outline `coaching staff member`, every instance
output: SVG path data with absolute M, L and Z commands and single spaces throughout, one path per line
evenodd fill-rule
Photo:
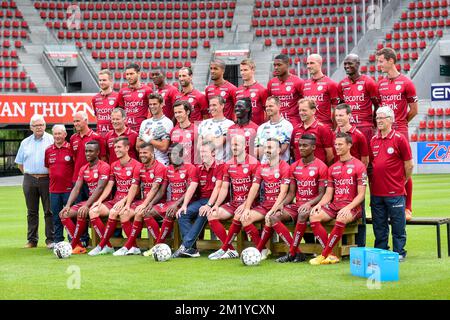
M 391 128 L 395 120 L 394 111 L 389 107 L 380 107 L 376 113 L 376 118 L 378 133 L 371 139 L 371 157 L 373 168 L 372 176 L 370 180 L 371 202 L 374 236 L 375 234 L 375 247 L 388 250 L 389 230 L 389 219 L 392 225 L 393 251 L 398 252 L 400 261 L 404 261 L 406 254 L 405 246 L 406 242 L 405 189 L 405 185 L 412 174 L 413 164 L 411 150 L 408 142 L 404 135 Z
M 49 179 L 48 170 L 44 165 L 45 150 L 54 143 L 53 136 L 45 132 L 46 125 L 43 115 L 32 115 L 30 122 L 30 127 L 33 134 L 22 141 L 19 148 L 15 161 L 17 163 L 20 170 L 24 175 L 23 188 L 27 209 L 28 232 L 27 237 L 28 241 L 24 248 L 32 248 L 37 247 L 38 239 L 39 213 L 39 199 L 41 199 L 44 211 L 46 242 L 47 248 L 51 249 L 53 247 L 54 235 L 54 231 L 52 214 L 50 208 L 49 185 Z

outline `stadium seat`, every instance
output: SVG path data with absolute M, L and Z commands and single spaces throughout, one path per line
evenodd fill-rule
M 445 128 L 448 129 L 450 129 L 450 120 L 446 120 L 445 124 Z
M 427 128 L 430 129 L 434 129 L 435 127 L 435 121 L 433 120 L 429 120 L 427 123 Z
M 435 109 L 431 107 L 429 107 L 427 112 L 428 116 L 434 116 L 435 114 Z
M 433 133 L 429 133 L 427 136 L 427 141 L 431 141 L 430 142 L 437 140 L 435 138 L 435 134 Z
M 443 108 L 436 108 L 435 113 L 436 116 L 440 117 L 444 115 L 444 111 Z
M 443 120 L 438 120 L 436 123 L 436 128 L 439 129 L 443 129 L 444 127 L 444 125 Z
M 426 121 L 424 120 L 423 120 L 419 122 L 419 128 L 422 129 L 426 129 L 427 125 Z
M 444 140 L 444 136 L 443 133 L 437 133 L 436 137 L 436 141 L 442 141 Z
M 410 137 L 412 142 L 417 142 L 418 140 L 418 135 L 415 133 L 410 136 L 412 137 Z

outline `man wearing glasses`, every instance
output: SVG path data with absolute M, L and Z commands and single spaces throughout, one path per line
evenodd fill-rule
M 51 134 L 45 132 L 46 125 L 43 115 L 32 115 L 30 122 L 30 127 L 33 134 L 22 141 L 19 148 L 15 161 L 18 165 L 19 169 L 24 175 L 23 188 L 27 209 L 27 218 L 28 224 L 27 243 L 24 248 L 33 248 L 37 247 L 38 239 L 39 213 L 39 200 L 41 199 L 44 211 L 45 225 L 46 245 L 49 249 L 53 248 L 54 234 L 53 220 L 50 208 L 48 167 L 46 169 L 44 161 L 46 148 L 53 144 L 54 140 Z

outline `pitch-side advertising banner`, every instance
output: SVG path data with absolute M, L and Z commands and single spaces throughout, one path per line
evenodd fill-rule
M 32 95 L 26 96 L 0 95 L 0 123 L 5 124 L 29 124 L 31 117 L 35 114 L 42 114 L 45 118 L 47 124 L 73 124 L 73 113 L 80 111 L 85 111 L 88 115 L 89 119 L 89 123 L 95 123 L 96 119 L 91 104 L 92 95 L 49 96 Z
M 450 164 L 450 142 L 417 142 L 417 154 L 418 164 Z

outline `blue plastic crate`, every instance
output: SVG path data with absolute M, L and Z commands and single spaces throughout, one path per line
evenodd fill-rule
M 372 277 L 374 280 L 383 282 L 384 281 L 399 281 L 399 255 L 398 253 L 385 250 L 367 250 L 365 255 L 366 273 L 366 277 Z
M 364 247 L 354 247 L 350 248 L 350 271 L 352 275 L 360 277 L 365 277 L 366 268 L 365 261 L 366 248 Z

